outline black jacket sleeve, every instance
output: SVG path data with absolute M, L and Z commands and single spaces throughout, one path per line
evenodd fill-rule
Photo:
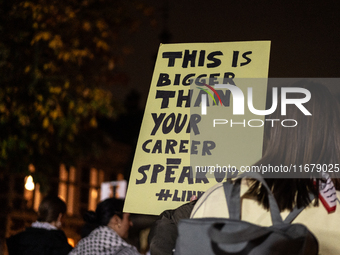
M 180 220 L 185 218 L 189 218 L 192 210 L 196 201 L 194 201 L 183 205 L 176 209 L 172 210 L 167 210 L 162 213 L 159 218 L 152 226 L 149 235 L 148 242 L 149 240 L 150 251 L 151 255 L 172 255 L 175 247 L 177 237 L 178 233 L 177 229 L 177 225 Z

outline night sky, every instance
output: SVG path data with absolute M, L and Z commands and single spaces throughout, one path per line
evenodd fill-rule
M 117 88 L 118 93 L 121 97 L 133 88 L 141 93 L 141 107 L 145 104 L 151 80 L 155 58 L 160 42 L 159 35 L 166 26 L 171 35 L 170 43 L 211 42 L 249 41 L 256 40 L 271 40 L 271 48 L 269 77 L 340 77 L 339 63 L 340 53 L 340 20 L 339 16 L 340 6 L 339 1 L 295 1 L 233 0 L 229 1 L 217 0 L 187 0 L 183 1 L 175 0 L 168 1 L 168 18 L 166 24 L 162 18 L 164 14 L 162 10 L 166 1 L 149 0 L 145 2 L 154 6 L 156 16 L 159 22 L 157 27 L 142 26 L 139 31 L 128 39 L 134 48 L 134 52 L 128 57 L 126 65 L 122 70 L 128 74 L 129 78 L 127 86 Z

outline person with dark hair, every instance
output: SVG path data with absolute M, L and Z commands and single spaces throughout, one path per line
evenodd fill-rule
M 307 226 L 317 238 L 319 243 L 319 253 L 325 255 L 340 254 L 340 245 L 337 239 L 340 234 L 340 209 L 335 210 L 340 194 L 339 190 L 340 154 L 340 118 L 338 102 L 327 87 L 307 80 L 303 80 L 296 83 L 291 87 L 306 88 L 311 94 L 311 98 L 308 103 L 303 104 L 313 115 L 306 117 L 296 105 L 287 105 L 286 115 L 281 116 L 280 102 L 278 102 L 278 109 L 266 118 L 276 120 L 275 125 L 270 121 L 266 121 L 263 148 L 263 157 L 252 166 L 304 166 L 308 167 L 326 166 L 334 170 L 322 174 L 318 171 L 310 171 L 307 176 L 302 176 L 286 178 L 278 178 L 274 176 L 265 179 L 272 191 L 280 209 L 284 219 L 294 207 L 302 208 L 306 207 L 295 219 L 292 223 L 301 223 Z M 229 213 L 222 182 L 218 183 L 206 191 L 194 204 L 188 203 L 174 210 L 168 210 L 162 213 L 160 219 L 151 227 L 149 242 L 151 254 L 156 255 L 172 254 L 176 244 L 178 220 L 184 218 L 207 218 L 211 217 L 228 218 Z M 271 220 L 268 204 L 267 193 L 259 182 L 249 179 L 242 182 L 241 189 L 242 208 L 241 213 L 241 219 L 258 225 L 271 226 Z M 298 124 L 293 127 L 285 127 L 280 124 L 283 119 L 294 119 Z M 289 98 L 302 98 L 300 93 L 289 93 Z M 313 202 L 310 195 L 314 196 Z
M 298 124 L 293 127 L 285 127 L 279 124 L 272 125 L 271 121 L 266 123 L 270 125 L 265 127 L 264 156 L 253 166 L 283 166 L 310 167 L 308 176 L 280 178 L 274 176 L 265 179 L 277 202 L 283 218 L 295 207 L 301 208 L 306 207 L 296 218 L 292 223 L 301 223 L 307 226 L 314 234 L 318 240 L 320 254 L 327 255 L 340 254 L 340 245 L 338 239 L 340 232 L 340 210 L 335 210 L 340 192 L 336 190 L 339 181 L 340 145 L 340 117 L 337 102 L 326 86 L 308 81 L 294 83 L 293 87 L 306 88 L 311 94 L 311 99 L 302 105 L 311 112 L 312 116 L 305 116 L 296 105 L 287 105 L 287 114 L 282 117 L 280 109 L 273 113 L 268 119 L 276 119 L 278 124 L 284 119 L 294 119 Z M 257 181 L 249 179 L 241 186 L 242 209 L 241 213 L 242 220 L 264 226 L 270 226 L 271 222 L 267 194 L 262 185 Z M 191 218 L 218 217 L 228 217 L 228 208 L 224 193 L 223 184 L 219 183 L 208 189 L 205 193 L 197 202 L 191 213 Z M 329 170 L 334 169 L 326 174 L 316 170 L 317 166 L 326 166 Z M 300 93 L 292 93 L 289 98 L 298 98 Z M 315 165 L 314 172 L 310 170 Z M 311 199 L 310 194 L 315 198 Z
M 17 234 L 7 239 L 7 244 L 9 255 L 34 255 L 43 255 L 47 254 L 54 255 L 66 255 L 72 250 L 72 246 L 68 245 L 67 237 L 61 229 L 62 227 L 63 218 L 66 212 L 66 203 L 56 196 L 46 196 L 39 205 L 37 222 L 32 223 L 32 225 L 24 231 Z
M 123 213 L 123 209 L 124 201 L 116 198 L 109 198 L 99 203 L 95 212 L 88 211 L 84 218 L 86 223 L 83 229 L 82 236 L 85 237 L 81 239 L 76 246 L 68 255 L 94 255 L 98 254 L 117 255 L 140 255 L 135 247 L 124 241 L 128 236 L 129 229 L 132 224 L 129 213 Z

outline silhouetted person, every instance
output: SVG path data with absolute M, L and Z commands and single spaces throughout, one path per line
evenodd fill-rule
M 37 222 L 32 223 L 32 225 L 24 231 L 17 234 L 7 239 L 7 244 L 9 255 L 65 255 L 69 253 L 72 248 L 68 243 L 65 233 L 61 230 L 62 226 L 63 218 L 66 212 L 66 204 L 58 196 L 46 196 L 39 205 Z

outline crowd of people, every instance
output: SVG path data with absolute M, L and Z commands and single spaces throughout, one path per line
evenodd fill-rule
M 27 229 L 7 239 L 7 244 L 9 255 L 86 255 L 105 254 L 109 255 L 113 254 L 124 255 L 140 255 L 136 248 L 125 241 L 128 237 L 129 229 L 132 224 L 129 213 L 123 213 L 124 200 L 113 198 L 109 198 L 103 201 L 98 204 L 95 212 L 89 210 L 84 216 L 85 223 L 81 232 L 82 239 L 77 244 L 74 248 L 69 244 L 65 233 L 61 230 L 63 225 L 63 218 L 66 212 L 66 203 L 56 196 L 47 196 L 42 201 L 39 207 L 37 220 Z
M 9 254 L 68 254 L 72 255 L 81 254 L 116 254 L 120 255 L 129 254 L 133 255 L 140 254 L 137 249 L 126 241 L 131 223 L 130 214 L 123 212 L 123 201 L 112 198 L 103 201 L 99 203 L 95 212 L 88 212 L 85 216 L 86 223 L 82 231 L 82 238 L 73 249 L 68 245 L 66 235 L 60 230 L 67 207 L 63 201 L 55 197 L 46 197 L 40 204 L 37 221 L 27 230 L 12 237 L 7 240 Z M 265 138 L 263 156 L 255 165 L 268 164 L 274 165 L 339 164 L 340 160 L 340 118 L 337 101 L 327 87 L 309 82 L 295 85 L 309 90 L 313 97 L 304 105 L 312 112 L 312 116 L 305 116 L 296 106 L 288 107 L 286 116 L 282 116 L 278 110 L 269 118 L 276 119 L 288 118 L 297 120 L 299 124 L 293 128 L 289 128 L 278 125 L 265 127 Z M 337 239 L 340 233 L 340 210 L 335 210 L 337 202 L 339 183 L 338 173 L 329 173 L 321 175 L 312 175 L 306 178 L 271 178 L 266 180 L 277 202 L 283 218 L 295 207 L 307 207 L 295 218 L 294 223 L 301 223 L 307 226 L 317 238 L 319 245 L 319 254 L 328 255 L 340 254 L 340 246 Z M 149 241 L 151 255 L 160 255 L 173 254 L 177 237 L 177 223 L 184 218 L 224 217 L 228 217 L 228 206 L 225 199 L 222 183 L 219 183 L 206 191 L 200 199 L 183 205 L 177 209 L 164 211 L 153 225 L 150 232 Z M 271 224 L 267 194 L 262 185 L 256 180 L 249 179 L 241 186 L 242 212 L 242 219 L 262 226 L 267 226 Z M 331 190 L 331 199 L 325 194 L 325 190 Z

